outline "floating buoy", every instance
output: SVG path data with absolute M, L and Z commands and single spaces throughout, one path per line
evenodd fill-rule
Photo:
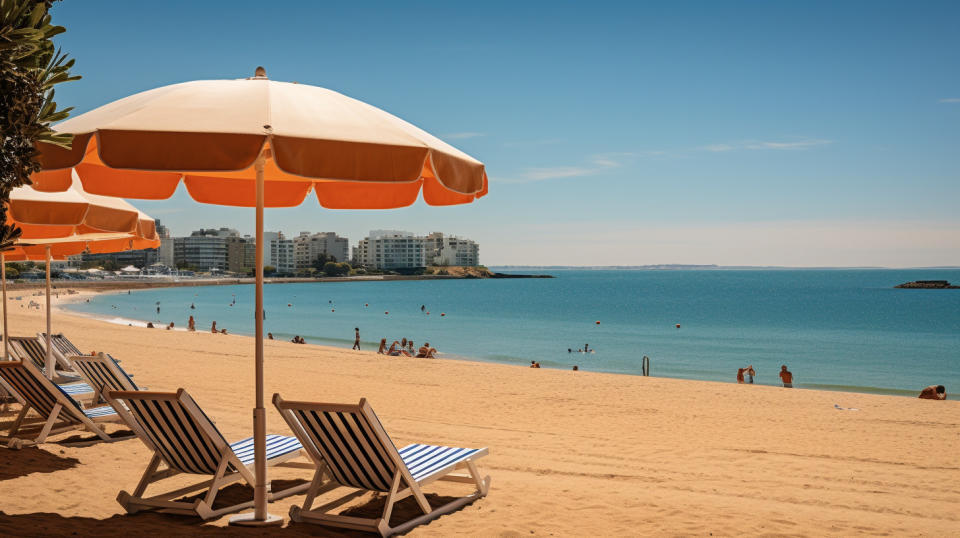
M 385 311 L 385 315 L 388 315 L 390 313 L 387 311 Z
M 441 313 L 442 318 L 444 315 L 445 317 L 445 313 Z
M 600 324 L 600 321 L 596 321 L 595 324 L 598 325 Z
M 366 302 L 364 306 L 367 307 L 370 305 L 367 303 Z
M 289 302 L 287 306 L 289 307 L 292 307 L 292 304 L 290 303 Z
M 331 309 L 331 312 L 335 312 L 335 309 Z
M 429 315 L 431 313 L 428 311 L 427 310 L 426 315 Z
M 674 326 L 678 329 L 682 327 L 681 326 L 679 323 Z

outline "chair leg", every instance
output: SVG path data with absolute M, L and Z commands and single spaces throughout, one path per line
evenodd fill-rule
M 44 442 L 60 414 L 63 407 L 60 403 L 54 405 L 49 417 L 35 441 L 38 444 Z
M 391 517 L 393 508 L 396 501 L 395 497 L 397 493 L 402 476 L 401 472 L 398 470 L 395 474 L 387 497 L 382 516 L 382 520 L 388 525 Z
M 25 404 L 16 418 L 11 428 L 8 433 L 8 437 L 13 437 L 18 432 L 23 420 L 28 412 L 31 406 Z

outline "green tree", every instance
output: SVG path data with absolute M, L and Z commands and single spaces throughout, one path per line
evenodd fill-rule
M 0 0 L 0 146 L 0 246 L 0 250 L 8 250 L 21 233 L 17 227 L 7 222 L 6 207 L 12 189 L 30 183 L 29 175 L 41 169 L 36 148 L 37 141 L 69 148 L 72 141 L 72 136 L 54 133 L 50 125 L 66 118 L 71 108 L 58 110 L 54 98 L 54 85 L 81 78 L 69 73 L 75 62 L 53 46 L 52 37 L 65 31 L 64 27 L 52 25 L 48 12 L 53 0 Z
M 336 257 L 329 255 L 325 253 L 320 253 L 317 257 L 312 264 L 314 268 L 318 271 L 323 271 L 327 263 L 332 262 L 337 262 Z
M 350 268 L 349 264 L 344 263 L 340 263 L 329 261 L 323 266 L 323 271 L 326 276 L 342 276 L 346 275 L 350 272 Z

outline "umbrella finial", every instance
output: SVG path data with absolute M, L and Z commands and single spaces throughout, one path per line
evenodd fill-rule
M 257 66 L 255 70 L 255 77 L 258 78 L 267 78 L 265 68 L 261 66 Z

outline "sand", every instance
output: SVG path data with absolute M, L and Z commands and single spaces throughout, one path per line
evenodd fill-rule
M 341 402 L 369 399 L 397 444 L 421 442 L 491 449 L 479 467 L 493 478 L 489 496 L 413 531 L 416 536 L 779 535 L 960 535 L 960 402 L 591 373 L 587 362 L 579 372 L 527 368 L 475 362 L 385 357 L 370 353 L 267 340 L 267 398 L 276 391 L 288 399 Z M 0 448 L 0 535 L 245 534 L 241 529 L 225 527 L 228 517 L 202 523 L 196 518 L 150 513 L 125 515 L 115 499 L 120 489 L 132 490 L 151 453 L 136 439 L 84 447 L 69 447 L 57 441 L 91 437 L 86 433 L 66 433 L 39 447 L 15 451 Z M 230 441 L 250 435 L 253 400 L 252 338 L 121 326 L 62 313 L 55 318 L 54 331 L 64 331 L 81 349 L 112 352 L 150 390 L 188 389 Z M 42 313 L 11 302 L 11 335 L 34 334 L 43 328 Z M 279 535 L 343 536 L 351 533 L 288 521 Z M 268 431 L 285 434 L 285 424 L 268 404 Z M 270 512 L 283 515 L 304 496 L 297 495 L 271 505 Z M 277 479 L 309 479 L 309 471 L 286 469 L 271 475 Z M 465 485 L 430 486 L 440 496 L 466 492 Z M 373 509 L 378 501 L 368 494 L 356 503 Z M 250 494 L 237 485 L 228 491 L 228 498 Z M 12 421 L 14 412 L 0 413 L 0 428 Z M 400 515 L 414 513 L 408 503 Z M 111 433 L 127 429 L 110 425 Z

